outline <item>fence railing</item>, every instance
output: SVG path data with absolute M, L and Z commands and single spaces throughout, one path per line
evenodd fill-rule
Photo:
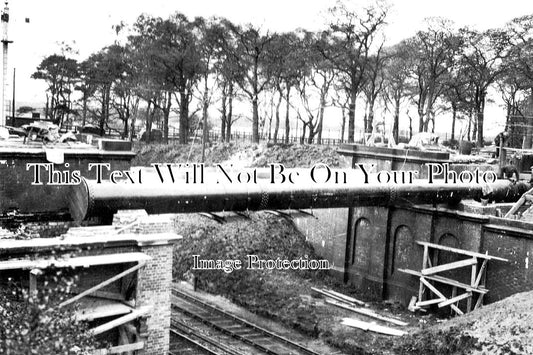
M 252 133 L 246 132 L 232 132 L 229 138 L 229 142 L 253 143 L 253 137 Z M 315 136 L 311 144 L 328 145 L 337 145 L 348 142 L 344 140 L 332 138 L 321 138 L 320 142 Z M 288 141 L 286 141 L 284 136 L 279 136 L 276 143 L 287 143 L 291 144 L 298 143 L 303 143 L 307 145 L 308 141 L 307 137 L 305 138 L 294 136 L 289 136 Z M 220 133 L 216 132 L 210 132 L 207 139 L 211 142 L 222 142 L 222 137 Z M 260 134 L 259 137 L 260 142 L 274 142 L 273 137 L 268 138 L 268 135 Z M 175 142 L 179 141 L 179 134 L 169 134 L 168 138 L 170 142 Z M 202 136 L 191 136 L 188 141 L 199 143 L 202 141 Z
M 239 131 L 233 131 L 230 135 L 229 142 L 240 143 L 253 143 L 253 136 L 251 132 Z M 338 145 L 344 143 L 348 143 L 348 139 L 332 138 L 330 133 L 329 137 L 319 139 L 315 136 L 311 144 L 324 145 Z M 294 135 L 289 136 L 288 141 L 286 141 L 284 135 L 279 135 L 277 141 L 280 144 L 286 143 L 293 144 L 308 144 L 308 138 Z M 208 133 L 208 141 L 212 143 L 222 142 L 222 138 L 220 132 L 214 132 L 212 131 Z M 179 134 L 177 130 L 173 129 L 169 131 L 168 141 L 172 144 L 177 144 L 179 141 Z M 189 143 L 202 143 L 202 133 L 189 136 Z M 106 137 L 118 139 L 122 137 L 116 131 L 108 130 L 106 132 Z M 266 134 L 260 134 L 259 137 L 260 142 L 274 142 L 274 139 Z M 355 132 L 354 142 L 358 143 L 363 142 L 364 132 Z M 403 131 L 399 138 L 407 139 L 407 134 L 406 136 Z M 152 136 L 152 141 L 156 141 Z M 136 139 L 140 140 L 140 136 Z

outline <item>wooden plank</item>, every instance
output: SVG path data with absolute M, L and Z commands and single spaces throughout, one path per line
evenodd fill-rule
M 474 283 L 474 287 L 479 287 L 479 285 L 485 271 L 488 261 L 486 260 L 484 260 L 478 273 L 478 275 Z
M 434 286 L 430 283 L 423 277 L 422 278 L 421 276 L 420 281 L 436 295 L 443 300 L 444 300 L 448 299 Z
M 471 274 L 471 286 L 474 287 L 475 287 L 476 278 L 477 274 L 477 258 L 476 260 L 476 264 L 474 264 L 472 265 Z M 470 312 L 472 309 L 472 297 L 471 297 L 467 299 L 467 312 Z
M 462 300 L 466 298 L 470 298 L 472 297 L 472 293 L 471 292 L 467 292 L 458 296 L 453 297 L 445 301 L 438 304 L 439 309 L 440 308 L 453 304 Z
M 426 269 L 427 267 L 427 263 L 430 262 L 429 259 L 429 249 L 427 245 L 424 245 L 422 269 Z M 419 302 L 424 300 L 424 284 L 420 282 L 419 287 L 419 295 L 418 300 Z
M 455 280 L 440 276 L 436 275 L 430 276 L 431 275 L 426 276 L 421 273 L 422 272 L 406 269 L 398 269 L 398 271 L 410 274 L 416 276 L 425 278 L 429 280 L 438 282 L 464 289 L 467 291 L 470 291 L 482 294 L 488 293 L 488 290 L 482 287 L 473 287 L 469 285 Z
M 348 303 L 352 304 L 352 302 L 348 301 L 344 298 L 331 293 L 330 292 L 329 290 L 323 290 L 312 287 L 311 288 L 312 290 L 325 296 L 336 300 L 341 302 Z M 364 302 L 363 305 L 366 305 Z
M 87 290 L 68 300 L 61 303 L 58 307 L 60 308 L 67 305 L 72 303 L 89 294 L 100 289 L 117 280 L 128 274 L 133 272 L 145 266 L 146 262 L 144 260 L 138 264 L 107 280 Z
M 433 292 L 438 296 L 444 299 L 448 299 L 442 293 L 427 281 L 426 281 L 424 277 L 421 277 L 420 280 L 422 282 Z M 457 313 L 461 315 L 464 314 L 458 307 L 452 304 L 449 306 Z
M 432 243 L 420 241 L 417 241 L 416 243 L 423 246 L 427 246 L 436 249 L 453 252 L 459 254 L 475 257 L 491 260 L 496 260 L 508 262 L 510 260 L 498 257 L 471 251 L 455 248 L 450 247 Z
M 79 309 L 76 310 L 75 314 L 77 320 L 86 320 L 90 321 L 96 319 L 127 314 L 132 312 L 134 308 L 115 301 L 110 300 L 91 297 L 85 297 L 79 301 Z
M 352 307 L 336 301 L 326 300 L 326 303 L 328 303 L 339 307 L 345 309 L 373 318 L 386 322 L 401 326 L 405 326 L 409 324 L 408 323 L 395 319 L 383 316 L 376 313 L 368 309 Z
M 93 355 L 103 355 L 120 354 L 125 352 L 136 351 L 144 349 L 144 342 L 135 342 L 137 343 L 133 343 L 124 345 L 115 346 L 108 349 L 98 349 L 93 352 Z
M 77 257 L 62 259 L 46 259 L 28 260 L 24 259 L 18 260 L 9 260 L 0 262 L 0 270 L 25 269 L 46 269 L 51 267 L 62 268 L 88 267 L 98 265 L 103 265 L 118 264 L 132 262 L 146 261 L 151 259 L 148 255 L 139 252 L 127 253 L 90 256 Z
M 416 296 L 412 296 L 409 303 L 408 308 L 409 311 L 414 312 L 419 309 L 421 308 L 417 307 L 416 306 L 417 300 Z
M 474 310 L 482 306 L 483 304 L 483 299 L 484 295 L 482 294 L 480 294 L 476 303 L 474 307 Z
M 375 332 L 387 335 L 402 336 L 406 334 L 406 332 L 392 328 L 378 325 L 350 318 L 344 318 L 341 324 L 356 328 L 362 329 L 362 330 Z
M 506 214 L 504 217 L 504 218 L 508 218 L 510 217 L 517 212 L 519 208 L 523 205 L 526 200 L 526 196 L 532 193 L 533 193 L 533 188 L 531 188 L 531 189 L 524 193 L 521 197 L 512 207 Z
M 131 321 L 142 316 L 147 313 L 151 310 L 151 306 L 145 306 L 134 310 L 130 313 L 126 315 L 113 320 L 109 322 L 96 327 L 91 329 L 90 331 L 93 335 L 97 335 L 119 326 L 123 324 Z
M 454 286 L 452 288 L 452 293 L 451 298 L 453 298 L 457 296 L 457 288 L 458 287 Z M 453 315 L 454 310 L 450 308 L 450 315 Z M 457 305 L 459 304 L 455 303 L 456 306 L 459 306 Z
M 323 291 L 327 293 L 332 294 L 349 302 L 357 304 L 361 306 L 366 306 L 368 305 L 364 302 L 354 298 L 340 293 L 332 290 L 323 289 Z
M 414 305 L 417 307 L 422 307 L 430 305 L 439 303 L 445 301 L 445 299 L 441 298 L 436 298 L 438 299 L 434 299 L 418 302 Z
M 471 259 L 467 259 L 440 265 L 431 267 L 430 268 L 422 269 L 421 272 L 424 275 L 430 275 L 445 271 L 473 265 L 478 263 L 476 258 L 469 258 Z

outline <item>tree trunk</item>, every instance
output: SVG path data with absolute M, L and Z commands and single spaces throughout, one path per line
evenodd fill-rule
M 180 99 L 179 122 L 179 144 L 188 144 L 189 132 L 188 104 L 188 98 L 186 93 L 183 89 L 180 93 Z
M 484 115 L 483 110 L 481 110 L 477 112 L 477 143 L 478 147 L 484 147 L 483 132 L 484 126 L 483 128 Z
M 100 134 L 102 136 L 104 136 L 105 132 L 105 123 L 108 121 L 109 117 L 110 92 L 110 86 L 106 85 L 104 85 L 102 89 L 102 100 L 101 115 L 99 124 Z
M 279 94 L 280 95 L 276 105 L 275 112 L 275 123 L 274 128 L 273 139 L 274 143 L 277 143 L 278 137 L 279 128 L 280 120 L 280 108 L 283 97 L 281 90 L 280 89 Z
M 129 136 L 129 116 L 130 118 L 129 111 L 128 113 L 126 108 L 126 112 L 123 120 L 124 124 L 122 137 L 123 139 L 127 139 Z
M 318 144 L 322 144 L 323 121 L 326 102 L 326 94 L 327 94 L 325 90 L 321 90 L 320 102 L 320 106 L 318 116 L 318 120 L 316 132 L 317 136 L 317 142 Z
M 233 111 L 233 84 L 231 81 L 229 85 L 228 98 L 228 109 L 227 122 L 226 129 L 227 127 L 226 134 L 226 142 L 230 143 L 231 137 L 231 132 L 233 121 L 232 115 Z
M 168 145 L 168 140 L 169 126 L 168 121 L 169 123 L 169 118 L 172 102 L 172 94 L 169 90 L 166 94 L 166 100 L 163 115 L 164 115 L 163 120 L 163 142 Z
M 87 109 L 87 101 L 88 101 L 86 97 L 84 97 L 83 100 L 82 117 L 82 127 L 86 125 Z M 46 114 L 45 112 L 45 116 L 46 118 Z M 46 109 L 47 111 L 47 106 Z
M 255 143 L 259 143 L 259 122 L 258 101 L 258 95 L 259 94 L 255 93 L 252 99 L 253 112 L 252 127 L 252 142 Z
M 424 132 L 428 132 L 429 122 L 430 121 L 433 113 L 433 99 L 435 87 L 434 89 L 433 85 L 429 85 L 428 96 L 427 94 L 426 101 L 426 108 L 425 117 L 426 115 L 424 122 Z
M 452 141 L 455 140 L 455 132 L 456 122 L 457 112 L 457 108 L 455 104 L 452 104 L 452 120 L 451 135 L 451 139 Z
M 208 80 L 207 74 L 205 74 L 204 77 L 204 86 L 203 105 L 202 116 L 203 126 L 202 145 L 202 164 L 205 160 L 205 153 L 206 145 L 208 141 L 208 106 L 209 102 L 208 95 L 209 95 Z
M 484 112 L 485 102 L 486 92 L 481 90 L 479 100 L 477 107 L 476 117 L 477 121 L 477 143 L 478 147 L 483 147 L 484 145 Z
M 133 138 L 135 134 L 135 127 L 136 119 L 136 115 L 135 113 L 132 117 L 130 124 L 129 137 L 128 137 L 131 143 L 132 140 L 133 142 Z
M 419 132 L 423 132 L 424 124 L 424 110 L 425 96 L 422 96 L 421 94 L 417 107 L 417 111 L 419 118 Z
M 395 107 L 393 123 L 393 137 L 396 143 L 399 143 L 399 126 L 400 106 L 400 99 L 399 95 L 395 97 Z
M 46 98 L 45 111 L 45 118 L 50 118 L 49 113 L 50 109 L 49 111 L 49 96 L 50 95 L 46 94 Z
M 355 118 L 356 102 L 357 94 L 354 89 L 350 93 L 349 111 L 348 116 L 348 143 L 352 143 L 354 142 L 355 132 Z
M 316 132 L 316 130 L 311 126 L 310 126 L 309 130 L 308 141 L 307 139 L 308 144 L 313 144 L 314 139 Z
M 225 85 L 227 84 L 224 84 L 222 89 L 221 108 L 221 116 L 222 114 L 221 121 L 221 137 L 220 142 L 225 142 L 226 127 L 227 121 L 227 95 Z
M 346 118 L 345 107 L 341 108 L 342 115 L 341 132 L 341 137 L 340 135 L 341 142 L 344 142 L 345 131 L 346 123 Z
M 148 100 L 148 103 L 146 113 L 146 125 L 145 138 L 147 143 L 149 143 L 151 139 L 152 119 L 151 110 L 152 100 Z
M 373 129 L 374 111 L 374 109 L 375 99 L 371 99 L 369 103 L 368 114 L 367 122 L 368 124 L 368 128 L 366 132 L 367 133 L 372 133 Z
M 289 85 L 287 88 L 287 94 L 285 99 L 286 101 L 286 107 L 285 126 L 285 143 L 288 143 L 289 141 L 290 127 L 290 119 L 289 115 L 290 101 L 289 103 L 290 97 L 290 92 L 291 88 Z
M 467 140 L 470 141 L 471 141 L 471 132 L 473 116 L 472 118 L 473 113 L 472 110 L 470 110 L 469 115 L 467 134 Z
M 531 123 L 527 125 L 525 137 L 523 144 L 523 149 L 531 149 L 533 141 L 533 127 Z M 530 96 L 528 100 L 526 115 L 529 116 L 533 115 L 533 89 L 532 87 Z

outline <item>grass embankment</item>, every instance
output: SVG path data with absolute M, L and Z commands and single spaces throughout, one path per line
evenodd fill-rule
M 336 153 L 336 147 L 307 145 L 276 145 L 268 146 L 264 144 L 216 144 L 207 148 L 205 154 L 205 164 L 210 165 L 218 163 L 225 164 L 234 164 L 249 167 L 264 167 L 271 163 L 283 164 L 286 168 L 304 167 L 310 167 L 317 163 L 323 163 L 336 168 L 350 166 L 348 160 Z M 201 163 L 202 153 L 201 145 L 170 145 L 148 144 L 139 143 L 134 147 L 137 154 L 131 165 L 138 166 L 149 166 L 153 163 Z

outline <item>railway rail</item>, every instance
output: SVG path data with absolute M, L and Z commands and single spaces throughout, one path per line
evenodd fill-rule
M 170 355 L 186 353 L 178 348 L 182 344 L 187 343 L 191 346 L 197 348 L 196 354 L 237 355 L 259 354 L 284 355 L 320 355 L 320 354 L 300 344 L 228 312 L 180 290 L 173 288 L 172 312 L 171 339 Z

